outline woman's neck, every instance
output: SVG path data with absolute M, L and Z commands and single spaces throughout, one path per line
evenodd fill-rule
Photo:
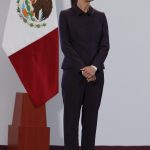
M 87 12 L 89 8 L 90 4 L 90 2 L 81 0 L 78 0 L 77 5 L 82 11 Z

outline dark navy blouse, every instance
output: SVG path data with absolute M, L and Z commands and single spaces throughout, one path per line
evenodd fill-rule
M 82 68 L 89 65 L 93 65 L 97 67 L 97 71 L 98 73 L 100 69 L 104 69 L 104 62 L 107 56 L 110 47 L 109 42 L 108 23 L 104 12 L 99 11 L 95 9 L 90 5 L 88 12 L 85 13 L 85 12 L 81 10 L 78 6 L 74 6 L 71 8 L 60 11 L 59 22 L 60 40 L 61 48 L 63 52 L 64 56 L 64 59 L 61 67 L 62 69 L 75 68 L 78 72 Z

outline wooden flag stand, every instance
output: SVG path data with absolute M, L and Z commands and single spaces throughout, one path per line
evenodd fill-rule
M 43 105 L 39 107 L 36 108 L 32 103 L 27 93 L 16 93 L 16 98 L 14 110 L 12 125 L 9 125 L 8 136 L 8 150 L 49 150 L 50 132 L 50 128 L 47 127 L 46 122 L 46 112 L 45 105 Z

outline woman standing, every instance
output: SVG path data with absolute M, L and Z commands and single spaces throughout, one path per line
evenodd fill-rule
M 82 131 L 81 144 L 82 150 L 94 150 L 98 113 L 102 95 L 104 82 L 104 62 L 108 54 L 109 48 L 109 41 L 108 26 L 106 17 L 104 12 L 99 11 L 93 8 L 90 4 L 90 0 L 77 0 L 77 3 L 71 8 L 61 11 L 59 18 L 59 24 L 60 38 L 61 48 L 64 55 L 64 59 L 61 67 L 63 70 L 63 75 L 61 84 L 64 107 L 63 126 L 64 124 L 64 142 L 65 150 L 77 150 L 79 145 L 78 140 L 78 132 L 80 112 L 82 106 L 82 117 L 81 115 Z

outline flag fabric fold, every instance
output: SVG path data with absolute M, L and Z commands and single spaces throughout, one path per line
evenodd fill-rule
M 58 93 L 58 77 L 59 53 L 58 25 L 57 20 L 56 7 L 55 0 L 11 0 L 8 14 L 4 32 L 3 43 L 3 49 L 10 60 L 20 79 L 35 106 L 39 106 L 43 104 L 49 100 Z

